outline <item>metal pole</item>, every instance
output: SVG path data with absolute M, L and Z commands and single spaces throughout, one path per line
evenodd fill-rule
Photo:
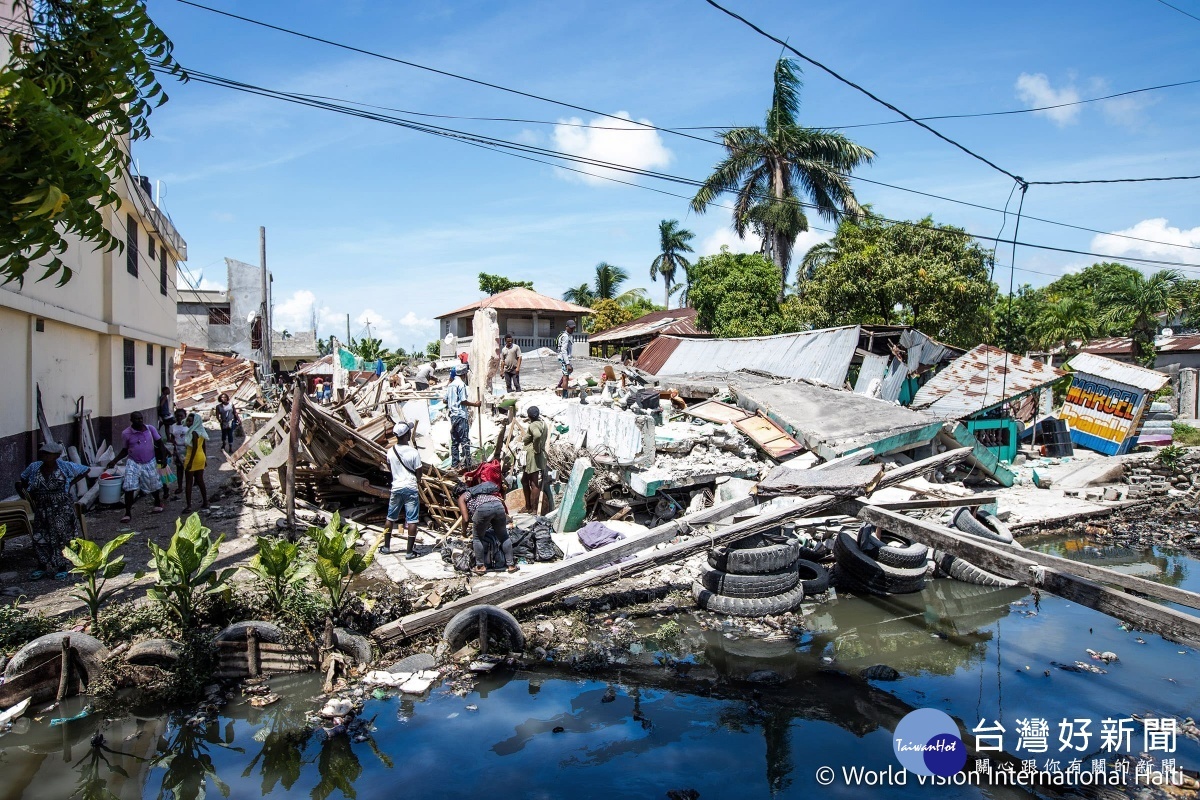
M 347 313 L 346 318 L 346 346 L 350 347 L 351 342 L 350 323 L 350 315 L 351 314 Z
M 285 504 L 288 527 L 287 534 L 289 541 L 295 541 L 295 482 L 297 455 L 299 440 L 300 412 L 306 395 L 302 388 L 303 378 L 297 376 L 293 388 L 292 404 L 290 409 L 287 472 L 285 482 Z

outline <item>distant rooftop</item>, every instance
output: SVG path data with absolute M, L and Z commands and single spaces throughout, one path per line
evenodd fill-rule
M 510 311 L 542 311 L 568 313 L 580 315 L 588 315 L 595 313 L 589 308 L 553 298 L 522 287 L 517 287 L 490 296 L 437 316 L 437 319 L 458 316 L 482 307 Z
M 631 321 L 614 326 L 589 335 L 590 344 L 618 341 L 656 334 L 665 334 L 683 336 L 706 336 L 711 335 L 699 329 L 695 323 L 697 311 L 691 307 L 651 312 Z

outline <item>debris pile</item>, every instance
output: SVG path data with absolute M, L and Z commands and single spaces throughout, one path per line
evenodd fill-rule
M 255 363 L 243 357 L 210 352 L 184 344 L 175 352 L 175 395 L 177 408 L 207 410 L 215 406 L 220 394 L 228 394 L 239 408 L 262 408 L 266 401 L 258 385 Z

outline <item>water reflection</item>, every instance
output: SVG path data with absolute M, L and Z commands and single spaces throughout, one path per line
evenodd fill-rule
M 228 718 L 222 726 L 220 718 L 204 719 L 190 719 L 176 713 L 171 720 L 171 732 L 160 741 L 157 755 L 151 761 L 151 767 L 165 770 L 157 794 L 158 800 L 194 800 L 205 797 L 210 781 L 224 797 L 230 797 L 230 786 L 219 776 L 213 761 L 213 748 L 222 748 L 238 753 L 245 753 L 244 748 L 234 745 L 234 721 Z
M 1192 578 L 1189 568 L 1193 562 L 1184 552 L 1164 547 L 1135 547 L 1112 544 L 1103 544 L 1086 537 L 1042 536 L 1033 539 L 1027 543 L 1028 548 L 1066 558 L 1112 569 L 1116 571 L 1172 586 L 1193 590 L 1200 588 Z

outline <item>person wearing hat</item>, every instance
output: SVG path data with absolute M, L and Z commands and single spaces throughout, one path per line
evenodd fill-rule
M 62 444 L 49 442 L 40 446 L 38 453 L 39 459 L 28 465 L 20 475 L 19 487 L 29 495 L 34 513 L 32 533 L 32 548 L 39 565 L 30 577 L 36 581 L 51 571 L 59 581 L 67 579 L 69 566 L 61 552 L 71 539 L 83 537 L 69 489 L 79 478 L 88 473 L 88 467 L 73 463 L 64 457 L 65 449 Z
M 472 465 L 470 442 L 470 425 L 468 407 L 479 407 L 481 402 L 469 400 L 466 386 L 461 377 L 466 371 L 466 367 L 452 368 L 450 372 L 450 380 L 444 395 L 451 427 L 451 458 L 453 469 L 470 469 Z
M 557 355 L 562 373 L 558 386 L 561 390 L 563 399 L 568 399 L 570 378 L 573 368 L 571 359 L 573 346 L 573 337 L 576 327 L 575 319 L 568 319 L 565 325 L 565 329 L 558 337 Z
M 522 484 L 526 513 L 541 515 L 542 489 L 546 467 L 546 447 L 548 439 L 548 429 L 546 423 L 540 417 L 540 410 L 535 406 L 530 406 L 526 413 L 529 423 L 523 438 L 525 462 Z
M 418 479 L 422 466 L 421 458 L 417 450 L 411 446 L 412 426 L 403 420 L 395 425 L 392 432 L 396 440 L 386 453 L 392 477 L 391 493 L 384 533 L 383 545 L 378 552 L 382 554 L 393 554 L 390 542 L 393 528 L 399 521 L 402 509 L 405 516 L 404 522 L 407 534 L 407 560 L 416 558 L 416 539 L 420 508 L 419 504 Z

